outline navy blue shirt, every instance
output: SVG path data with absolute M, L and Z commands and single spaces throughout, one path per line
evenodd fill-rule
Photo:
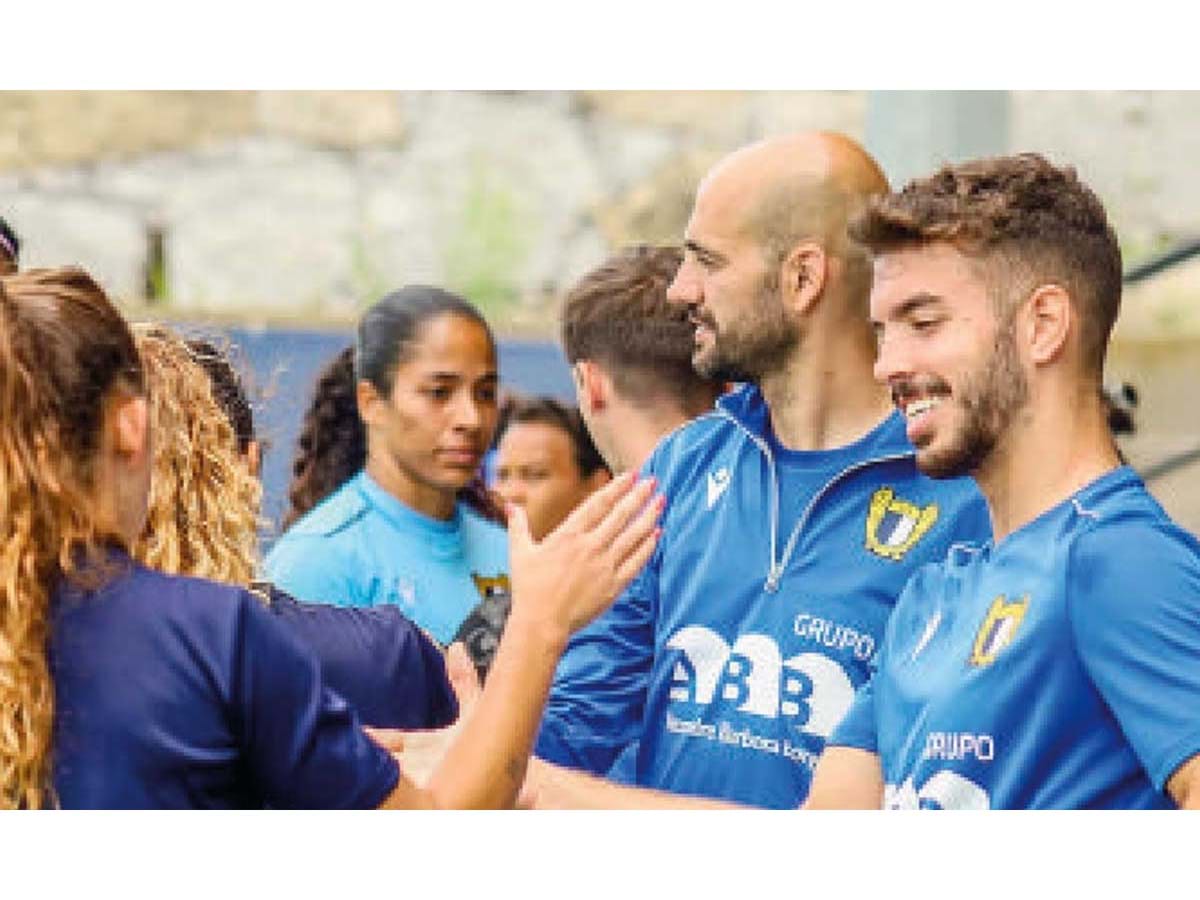
M 228 808 L 232 807 L 367 808 L 378 806 L 396 786 L 400 773 L 393 757 L 366 737 L 348 703 L 323 686 L 317 659 L 246 590 L 196 579 L 163 575 L 118 557 L 119 571 L 96 591 L 62 584 L 53 597 L 49 659 L 56 697 L 53 780 L 59 803 L 65 808 Z
M 394 605 L 371 607 L 343 607 L 298 601 L 269 583 L 253 585 L 269 597 L 269 609 L 292 634 L 297 635 L 318 659 L 324 684 L 344 698 L 354 708 L 362 722 L 379 728 L 431 729 L 450 725 L 457 718 L 458 709 L 441 650 Z

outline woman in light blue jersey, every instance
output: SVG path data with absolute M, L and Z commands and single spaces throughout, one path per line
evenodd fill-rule
M 507 541 L 501 528 L 465 500 L 496 425 L 498 379 L 495 342 L 484 318 L 463 298 L 433 287 L 410 286 L 384 297 L 365 314 L 359 325 L 353 360 L 354 399 L 365 436 L 365 462 L 357 474 L 290 526 L 269 554 L 265 563 L 268 579 L 301 599 L 359 606 L 395 604 L 443 646 L 462 639 L 480 670 L 486 669 L 508 611 Z

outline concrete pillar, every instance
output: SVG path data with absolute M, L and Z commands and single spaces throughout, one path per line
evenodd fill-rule
M 928 174 L 945 162 L 956 162 L 975 157 L 999 155 L 1009 152 L 1009 93 L 1002 91 L 875 91 L 868 94 L 866 126 L 866 146 L 883 167 L 894 188 L 899 188 L 911 178 Z

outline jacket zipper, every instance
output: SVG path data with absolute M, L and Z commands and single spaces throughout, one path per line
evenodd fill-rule
M 912 458 L 913 452 L 889 454 L 857 462 L 841 470 L 823 485 L 808 503 L 793 529 L 781 558 L 776 558 L 779 520 L 780 490 L 773 453 L 766 441 L 754 433 L 724 408 L 719 408 L 719 412 L 733 423 L 757 446 L 767 459 L 772 489 L 770 498 L 771 534 L 771 562 L 763 590 L 769 593 L 777 592 L 782 575 L 798 542 L 801 533 L 816 505 L 831 488 L 850 474 L 877 464 Z

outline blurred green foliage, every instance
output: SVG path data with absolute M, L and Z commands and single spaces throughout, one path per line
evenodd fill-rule
M 504 185 L 481 159 L 473 161 L 461 211 L 445 245 L 444 268 L 447 287 L 470 299 L 488 319 L 499 318 L 521 298 L 520 279 L 531 245 L 530 223 L 517 201 L 516 192 Z

